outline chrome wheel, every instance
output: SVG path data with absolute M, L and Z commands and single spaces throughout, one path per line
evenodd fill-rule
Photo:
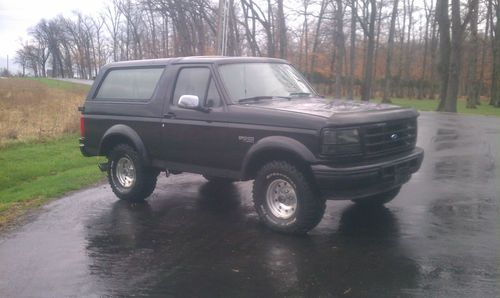
M 135 184 L 136 178 L 136 170 L 132 161 L 132 160 L 127 157 L 121 157 L 118 161 L 116 165 L 116 169 L 115 171 L 116 177 L 120 185 L 125 188 L 129 188 L 133 186 Z
M 294 215 L 296 211 L 297 207 L 297 196 L 294 187 L 288 182 L 282 179 L 276 179 L 270 183 L 267 189 L 266 197 L 266 201 L 270 212 L 277 218 L 282 219 L 288 219 Z

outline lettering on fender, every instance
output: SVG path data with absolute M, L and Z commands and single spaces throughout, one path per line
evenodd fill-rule
M 254 137 L 246 136 L 238 136 L 238 141 L 244 143 L 248 143 L 253 144 L 254 142 Z

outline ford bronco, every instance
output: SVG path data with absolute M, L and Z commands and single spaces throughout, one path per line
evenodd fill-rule
M 213 183 L 253 180 L 253 201 L 260 220 L 273 230 L 294 234 L 306 233 L 319 223 L 324 213 L 326 200 L 351 200 L 356 204 L 374 205 L 387 203 L 397 196 L 400 189 L 420 167 L 424 151 L 416 146 L 418 113 L 413 109 L 401 108 L 393 105 L 326 99 L 320 96 L 294 67 L 284 60 L 265 58 L 225 57 L 187 57 L 110 63 L 100 70 L 82 108 L 80 148 L 84 156 L 106 156 L 108 161 L 99 165 L 102 171 L 106 171 L 111 188 L 118 198 L 130 201 L 144 200 L 154 191 L 159 173 L 163 171 L 173 174 L 187 172 L 200 174 Z

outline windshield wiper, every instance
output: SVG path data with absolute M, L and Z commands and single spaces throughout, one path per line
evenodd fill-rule
M 239 98 L 238 103 L 242 103 L 256 101 L 268 99 L 286 99 L 290 100 L 292 98 L 288 96 L 255 96 L 253 97 L 246 98 L 240 99 Z
M 309 96 L 312 94 L 308 92 L 293 92 L 288 95 L 293 96 Z

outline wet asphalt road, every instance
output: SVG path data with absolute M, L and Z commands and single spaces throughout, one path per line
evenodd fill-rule
M 423 113 L 420 119 L 418 144 L 427 151 L 422 168 L 402 190 L 398 197 L 385 207 L 370 209 L 359 208 L 348 202 L 328 202 L 325 217 L 318 227 L 305 237 L 284 236 L 269 231 L 260 224 L 251 204 L 251 183 L 245 182 L 223 187 L 208 183 L 200 176 L 187 174 L 161 179 L 156 191 L 146 204 L 130 204 L 116 200 L 107 184 L 81 191 L 49 204 L 31 216 L 26 224 L 0 236 L 0 297 L 126 296 L 139 295 L 193 297 L 299 296 L 392 297 L 421 296 L 430 297 L 500 297 L 500 207 L 500 119 L 494 118 Z

